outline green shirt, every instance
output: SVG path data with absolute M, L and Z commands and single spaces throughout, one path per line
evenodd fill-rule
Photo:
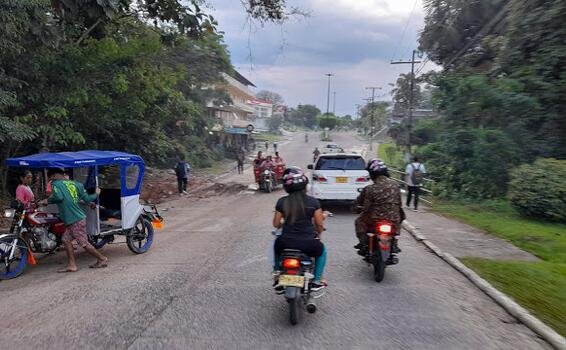
M 56 180 L 52 182 L 52 194 L 48 201 L 51 204 L 57 204 L 59 211 L 59 216 L 66 226 L 71 225 L 87 217 L 79 205 L 79 201 L 90 202 L 96 200 L 97 194 L 88 194 L 81 183 L 69 180 Z

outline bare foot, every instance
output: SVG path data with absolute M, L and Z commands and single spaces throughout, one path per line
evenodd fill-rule
M 108 258 L 105 258 L 101 260 L 97 260 L 97 262 L 89 266 L 91 268 L 104 268 L 108 266 Z
M 71 268 L 73 267 L 68 267 L 64 269 L 57 270 L 58 273 L 77 272 L 78 270 L 78 268 L 77 267 Z

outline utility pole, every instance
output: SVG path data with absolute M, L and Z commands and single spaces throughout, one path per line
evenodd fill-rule
M 410 159 L 411 151 L 411 134 L 412 128 L 413 106 L 414 82 L 415 81 L 414 70 L 414 65 L 417 63 L 421 63 L 421 61 L 415 61 L 415 55 L 417 54 L 417 50 L 413 50 L 412 57 L 411 61 L 392 61 L 391 64 L 411 64 L 410 88 L 409 95 L 408 121 L 407 130 L 407 145 L 406 158 Z
M 375 108 L 374 104 L 375 100 L 375 90 L 381 89 L 381 87 L 366 87 L 366 89 L 372 90 L 371 102 L 370 121 L 370 150 L 373 150 L 373 140 L 374 134 L 373 134 L 375 126 L 374 123 L 374 112 Z
M 335 116 L 336 102 L 336 93 L 334 90 L 333 95 L 333 113 Z

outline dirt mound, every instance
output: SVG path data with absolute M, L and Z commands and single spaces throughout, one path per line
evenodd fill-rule
M 215 184 L 199 190 L 192 191 L 189 193 L 199 198 L 206 198 L 215 196 L 236 194 L 246 190 L 249 188 L 245 185 L 237 183 L 215 183 Z
M 165 170 L 151 169 L 144 175 L 144 181 L 140 198 L 148 203 L 159 204 L 172 199 L 178 198 L 177 178 L 172 170 Z M 213 178 L 209 176 L 205 176 L 198 174 L 193 174 L 189 179 L 188 188 L 189 196 L 197 198 L 204 198 L 228 194 L 236 194 L 247 189 L 247 186 L 235 183 L 214 183 Z

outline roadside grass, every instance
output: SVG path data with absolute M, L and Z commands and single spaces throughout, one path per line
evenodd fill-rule
M 383 160 L 388 166 L 398 170 L 404 170 L 406 162 L 404 159 L 403 151 L 397 149 L 397 146 L 393 143 L 379 143 L 377 154 L 378 158 Z
M 535 315 L 562 335 L 566 337 L 566 264 L 560 263 L 512 261 L 499 261 L 477 258 L 461 258 L 463 263 L 474 270 L 483 278 L 487 280 L 500 290 L 531 311 Z
M 223 159 L 225 160 L 218 161 L 214 161 L 212 166 L 204 168 L 200 168 L 195 171 L 200 175 L 218 175 L 224 173 L 233 169 L 236 165 L 236 160 L 228 159 Z
M 506 200 L 493 200 L 474 203 L 464 202 L 435 202 L 434 211 L 454 218 L 495 235 L 508 240 L 517 246 L 548 262 L 566 263 L 566 225 L 524 218 L 517 213 Z
M 435 202 L 434 211 L 461 221 L 509 241 L 518 247 L 544 260 L 539 262 L 509 261 L 466 257 L 461 259 L 464 264 L 471 268 L 503 292 L 507 294 L 565 337 L 566 334 L 566 225 L 525 218 L 519 215 L 506 200 L 489 200 L 475 203 L 461 201 L 443 202 Z

